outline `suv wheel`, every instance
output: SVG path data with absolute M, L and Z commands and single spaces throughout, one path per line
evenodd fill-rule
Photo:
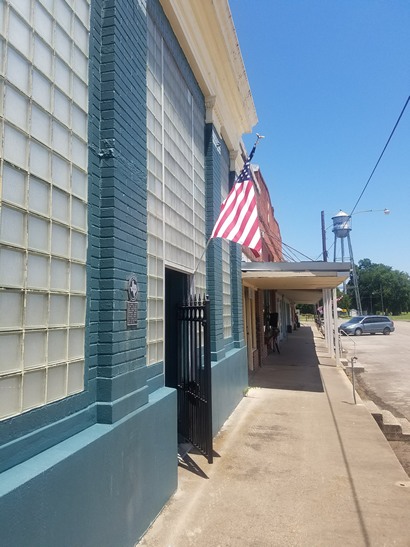
M 389 327 L 385 327 L 383 330 L 383 334 L 385 335 L 389 335 L 391 331 Z
M 355 336 L 359 336 L 362 335 L 363 331 L 361 328 L 356 328 L 354 332 Z

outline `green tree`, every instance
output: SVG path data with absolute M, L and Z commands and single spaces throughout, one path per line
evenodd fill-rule
M 310 314 L 314 314 L 316 313 L 316 309 L 315 305 L 311 304 L 299 304 L 295 307 L 298 309 L 299 309 L 301 314 L 306 314 L 306 315 Z
M 368 258 L 360 260 L 356 270 L 358 281 L 360 296 L 363 310 L 369 313 L 389 313 L 395 315 L 409 311 L 410 307 L 410 277 L 407 273 L 392 269 L 392 267 L 382 264 L 372 263 Z M 352 291 L 352 303 L 353 307 L 357 307 L 354 291 Z M 347 285 L 351 287 L 351 282 Z

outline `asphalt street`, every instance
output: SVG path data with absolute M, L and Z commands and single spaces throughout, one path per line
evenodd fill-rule
M 392 411 L 395 415 L 407 418 L 410 422 L 410 322 L 404 321 L 395 321 L 395 332 L 387 336 L 383 334 L 342 337 L 343 347 L 347 350 L 349 360 L 355 351 L 358 358 L 358 365 L 363 366 L 365 370 L 361 375 L 361 380 L 369 392 L 377 396 L 384 404 L 386 408 Z

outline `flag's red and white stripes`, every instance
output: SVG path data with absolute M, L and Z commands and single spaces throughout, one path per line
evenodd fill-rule
M 211 238 L 220 237 L 249 247 L 254 253 L 256 257 L 260 256 L 262 251 L 262 243 L 257 210 L 257 205 L 253 181 L 249 179 L 242 182 L 235 183 L 232 189 L 224 202 L 223 202 L 219 216 L 212 231 Z

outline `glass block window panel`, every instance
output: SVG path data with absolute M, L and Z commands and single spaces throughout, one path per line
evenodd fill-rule
M 25 253 L 21 251 L 0 246 L 0 286 L 5 287 L 23 287 L 25 276 L 25 269 L 24 265 L 25 261 Z
M 18 210 L 4 206 L 2 208 L 0 220 L 0 243 L 7 243 L 12 245 L 23 246 L 26 244 L 26 215 L 22 212 Z
M 74 46 L 73 51 L 73 59 L 75 68 L 77 73 L 83 81 L 87 81 L 88 77 L 88 60 L 86 56 L 82 53 L 80 49 Z
M 229 338 L 232 334 L 232 330 L 231 329 L 232 325 L 231 314 L 232 309 L 231 304 L 231 280 L 230 257 L 230 247 L 228 241 L 222 240 L 222 271 L 223 293 L 223 314 L 224 336 L 225 338 Z
M 70 163 L 61 157 L 53 153 L 51 161 L 52 169 L 52 176 L 53 184 L 65 190 L 69 191 L 70 187 Z
M 32 104 L 31 113 L 31 135 L 38 140 L 47 145 L 50 146 L 51 142 L 51 126 L 49 114 Z
M 68 65 L 57 57 L 55 57 L 54 62 L 54 72 L 55 82 L 60 88 L 64 90 L 66 94 L 71 95 L 71 88 L 72 74 L 70 70 Z
M 204 227 L 201 236 L 193 226 L 196 219 L 205 219 L 204 146 L 204 112 L 202 100 L 197 104 L 172 54 L 167 48 L 158 27 L 149 18 L 148 26 L 147 105 L 148 189 L 148 276 L 147 345 L 148 363 L 152 364 L 163 361 L 164 342 L 163 323 L 159 318 L 163 316 L 164 296 L 164 277 L 165 265 L 190 275 L 197 268 L 198 272 L 195 276 L 195 287 L 201 292 L 205 292 L 205 262 L 202 257 L 205 248 Z
M 24 369 L 41 366 L 45 362 L 46 356 L 46 331 L 26 331 L 24 338 Z
M 46 9 L 49 13 L 52 13 L 53 11 L 53 0 L 38 0 Z
M 0 37 L 0 74 L 4 75 L 4 66 L 5 62 L 4 55 L 5 47 L 4 42 L 1 38 L 1 35 Z M 0 20 L 4 20 L 4 16 L 3 7 L 4 6 L 0 5 Z
M 70 329 L 69 334 L 69 343 L 68 347 L 69 359 L 72 360 L 76 358 L 81 358 L 83 355 L 84 349 L 83 351 L 84 345 L 84 331 L 81 327 L 77 329 Z
M 71 285 L 70 287 L 72 292 L 85 294 L 86 272 L 85 266 L 79 264 L 71 263 L 71 275 L 70 277 L 71 281 Z
M 47 294 L 34 292 L 26 293 L 24 325 L 27 328 L 45 328 L 47 324 L 48 310 L 48 302 L 49 298 Z
M 23 169 L 27 169 L 28 157 L 28 136 L 8 125 L 4 124 L 4 140 L 3 149 L 4 159 L 9 161 L 12 164 Z
M 87 220 L 87 208 L 85 203 L 76 198 L 72 197 L 71 204 L 71 220 L 72 226 L 82 230 L 86 230 Z
M 88 55 L 88 32 L 81 21 L 75 16 L 73 23 L 73 32 L 75 44 L 77 45 L 84 54 Z
M 78 296 L 71 296 L 70 299 L 70 308 L 69 306 L 70 319 L 69 321 L 71 325 L 83 325 L 85 320 L 86 300 L 84 297 Z
M 84 347 L 85 339 L 88 167 L 87 144 L 89 8 L 90 0 L 3 0 L 1 4 L 0 69 L 4 75 L 0 87 L 0 262 L 0 420 L 10 417 L 84 390 Z
M 73 75 L 73 98 L 75 102 L 79 105 L 79 107 L 86 111 L 88 110 L 88 96 L 87 87 L 85 83 L 79 78 Z
M 71 259 L 80 261 L 85 262 L 86 258 L 86 238 L 85 234 L 80 233 L 76 231 L 71 231 Z
M 222 240 L 222 273 L 223 295 L 223 315 L 224 337 L 228 338 L 232 336 L 232 319 L 231 315 L 232 311 L 231 298 L 231 277 L 230 254 L 230 244 L 227 240 Z M 221 150 L 221 191 L 222 199 L 226 198 L 229 192 L 229 156 L 226 149 L 222 145 Z
M 48 359 L 50 363 L 56 362 L 62 362 L 66 361 L 67 357 L 67 333 L 66 329 L 57 329 L 55 330 L 50 330 L 48 334 Z
M 51 82 L 35 69 L 33 69 L 32 78 L 32 97 L 34 101 L 48 111 L 50 111 L 51 107 L 51 98 L 52 86 Z
M 72 152 L 73 162 L 78 166 L 85 171 L 87 167 L 88 152 L 86 144 L 80 139 L 73 135 L 72 140 Z
M 42 369 L 29 372 L 24 375 L 23 396 L 22 406 L 23 411 L 43 405 L 45 401 L 46 370 Z
M 71 181 L 71 186 L 72 184 L 71 190 L 73 195 L 75 195 L 84 200 L 86 200 L 87 194 L 87 177 L 86 172 L 80 170 L 73 166 L 72 170 Z
M 22 339 L 22 335 L 18 333 L 13 332 L 11 333 L 2 333 L 0 336 L 0 342 L 2 349 L 0 360 L 0 374 L 2 374 L 20 370 L 22 365 L 21 357 Z
M 62 59 L 69 65 L 71 60 L 71 56 L 72 42 L 70 38 L 64 30 L 60 26 L 56 25 L 55 32 L 55 48 L 58 55 Z
M 24 93 L 29 94 L 29 81 L 30 65 L 29 61 L 20 55 L 12 48 L 9 47 L 4 49 L 4 54 L 6 58 L 6 67 L 7 65 L 6 76 L 7 80 L 13 84 Z
M 82 111 L 79 107 L 74 104 L 72 110 L 72 125 L 73 131 L 75 131 L 81 138 L 85 140 L 87 135 L 87 117 L 86 113 Z
M 27 260 L 27 279 L 26 283 L 28 288 L 41 290 L 47 290 L 49 286 L 49 261 L 48 257 L 43 256 L 36 254 L 29 253 Z
M 70 137 L 70 133 L 64 126 L 57 122 L 53 120 L 52 127 L 52 145 L 54 150 L 55 150 L 64 157 L 68 157 L 69 155 Z
M 6 164 L 3 164 L 3 172 L 2 191 L 0 196 L 3 202 L 10 202 L 25 209 L 26 197 L 26 190 L 27 186 L 25 173 Z
M 51 247 L 52 255 L 58 256 L 69 257 L 69 252 L 70 234 L 69 229 L 54 222 L 52 228 Z
M 30 2 L 23 2 L 20 0 L 10 0 L 9 4 L 16 10 L 16 12 L 20 14 L 24 20 L 29 21 L 30 21 L 31 13 L 31 7 Z
M 52 258 L 51 262 L 50 283 L 50 291 L 59 291 L 68 292 L 69 288 L 69 262 L 64 260 L 60 260 Z
M 50 196 L 50 184 L 35 178 L 36 177 L 30 177 L 29 182 L 29 210 L 44 215 L 48 216 L 50 207 L 49 208 Z
M 50 167 L 50 153 L 49 149 L 45 147 L 34 141 L 30 141 L 30 169 L 31 173 L 45 180 L 51 180 Z
M 55 6 L 54 13 L 57 21 L 66 32 L 70 34 L 71 29 L 71 25 L 73 13 L 72 11 L 65 1 L 66 0 L 55 0 Z
M 70 115 L 71 103 L 68 97 L 57 89 L 54 89 L 54 113 L 55 117 L 65 124 L 66 126 L 70 126 Z
M 53 63 L 53 58 L 52 51 L 48 45 L 39 37 L 35 35 L 34 40 L 34 64 L 44 75 L 50 79 L 52 79 Z
M 28 121 L 29 103 L 28 98 L 14 90 L 11 86 L 6 86 L 5 89 L 4 112 L 4 117 L 15 125 L 26 130 L 28 129 Z
M 46 253 L 48 253 L 50 248 L 50 243 L 49 222 L 45 219 L 32 216 L 29 216 L 28 221 L 28 248 Z
M 67 393 L 72 394 L 77 393 L 83 390 L 84 380 L 84 361 L 73 362 L 68 364 L 67 385 Z
M 21 412 L 21 375 L 19 375 L 0 377 L 0 419 L 3 419 L 12 416 Z
M 11 9 L 9 11 L 9 40 L 12 45 L 22 53 L 25 57 L 30 58 L 31 30 L 29 26 L 24 22 L 24 20 Z
M 51 46 L 53 45 L 53 33 L 54 25 L 52 17 L 49 14 L 41 5 L 41 4 L 35 1 L 34 8 L 34 30 L 42 37 L 45 42 Z
M 47 388 L 46 401 L 51 402 L 63 398 L 67 393 L 67 365 L 62 365 L 48 368 L 47 373 Z
M 89 14 L 90 4 L 89 0 L 77 0 L 76 3 L 76 13 L 78 17 L 86 28 L 89 29 Z
M 13 330 L 19 327 L 22 323 L 23 305 L 23 295 L 19 292 L 0 290 L 0 330 Z
M 57 294 L 51 294 L 50 296 L 49 315 L 48 324 L 53 327 L 58 326 L 63 326 L 67 325 L 68 321 L 68 312 L 69 298 L 67 295 Z M 72 323 L 72 321 L 69 322 Z

